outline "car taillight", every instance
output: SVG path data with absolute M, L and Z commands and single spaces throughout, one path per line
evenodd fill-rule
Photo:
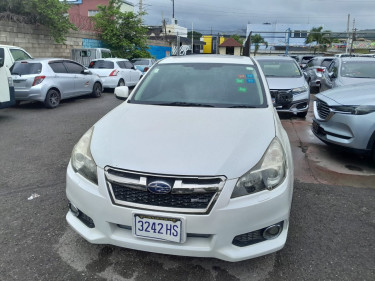
M 113 70 L 110 74 L 109 76 L 117 76 L 117 75 L 119 71 L 117 70 Z
M 144 72 L 147 72 L 149 69 L 149 67 L 145 67 L 144 70 Z
M 39 84 L 47 77 L 45 76 L 36 76 L 34 79 L 32 86 L 34 86 Z
M 317 72 L 324 72 L 326 70 L 323 68 L 317 68 Z

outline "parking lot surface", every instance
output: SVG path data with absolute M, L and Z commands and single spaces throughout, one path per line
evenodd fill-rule
M 65 221 L 68 203 L 65 194 L 65 171 L 74 145 L 86 130 L 110 110 L 122 103 L 107 91 L 100 99 L 84 97 L 63 101 L 59 107 L 53 110 L 45 109 L 41 103 L 26 103 L 17 108 L 0 110 L 0 130 L 1 134 L 0 151 L 0 212 L 2 216 L 0 223 L 0 280 L 194 280 L 375 280 L 374 262 L 375 258 L 375 207 L 373 201 L 375 194 L 375 183 L 371 181 L 373 165 L 363 159 L 334 152 L 318 141 L 308 137 L 310 116 L 305 120 L 296 118 L 282 117 L 283 126 L 287 129 L 293 148 L 296 178 L 288 241 L 284 249 L 276 253 L 243 262 L 231 263 L 213 259 L 170 256 L 131 250 L 108 245 L 94 245 L 87 242 L 72 230 Z M 334 169 L 336 177 L 329 176 Z M 321 148 L 328 153 L 320 154 Z

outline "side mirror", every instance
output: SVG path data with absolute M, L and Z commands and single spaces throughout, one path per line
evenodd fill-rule
M 82 74 L 89 75 L 87 74 L 91 74 L 90 70 L 86 69 L 85 68 L 82 72 Z
M 114 93 L 116 97 L 117 98 L 121 100 L 126 100 L 128 98 L 129 94 L 129 88 L 126 86 L 120 86 L 115 88 Z
M 328 72 L 328 76 L 332 79 L 336 78 L 336 76 L 334 72 L 330 72 L 329 74 Z

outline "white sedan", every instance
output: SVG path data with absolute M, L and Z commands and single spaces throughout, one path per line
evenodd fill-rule
M 127 87 L 121 87 L 125 91 L 116 91 L 116 96 L 127 100 L 100 120 L 86 132 L 74 148 L 67 172 L 66 192 L 70 208 L 66 217 L 71 227 L 89 242 L 97 244 L 110 244 L 145 251 L 175 255 L 202 257 L 213 257 L 229 261 L 238 261 L 264 255 L 282 249 L 285 243 L 288 231 L 294 179 L 290 143 L 274 108 L 265 77 L 258 63 L 248 57 L 220 56 L 201 56 L 169 57 L 155 64 L 129 96 Z
M 135 68 L 135 67 L 130 61 L 126 59 L 116 58 L 107 58 L 103 59 L 97 59 L 90 62 L 89 67 L 90 71 L 98 75 L 102 79 L 104 88 L 114 88 L 118 86 L 135 86 L 142 77 L 142 72 Z

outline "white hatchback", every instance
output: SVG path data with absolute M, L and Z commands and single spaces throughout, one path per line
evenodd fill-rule
M 135 67 L 130 61 L 126 59 L 114 58 L 107 58 L 101 59 L 92 60 L 89 65 L 90 71 L 98 75 L 102 79 L 104 88 L 114 88 L 118 86 L 135 86 L 142 77 L 142 72 L 135 68 Z
M 91 243 L 110 244 L 139 250 L 176 255 L 204 257 L 213 257 L 229 261 L 238 261 L 264 255 L 281 249 L 286 242 L 293 191 L 293 165 L 289 140 L 274 108 L 265 77 L 257 62 L 247 57 L 201 56 L 171 57 L 159 62 L 152 68 L 126 101 L 104 117 L 85 133 L 73 150 L 67 173 L 66 191 L 70 209 L 66 217 L 72 228 Z

